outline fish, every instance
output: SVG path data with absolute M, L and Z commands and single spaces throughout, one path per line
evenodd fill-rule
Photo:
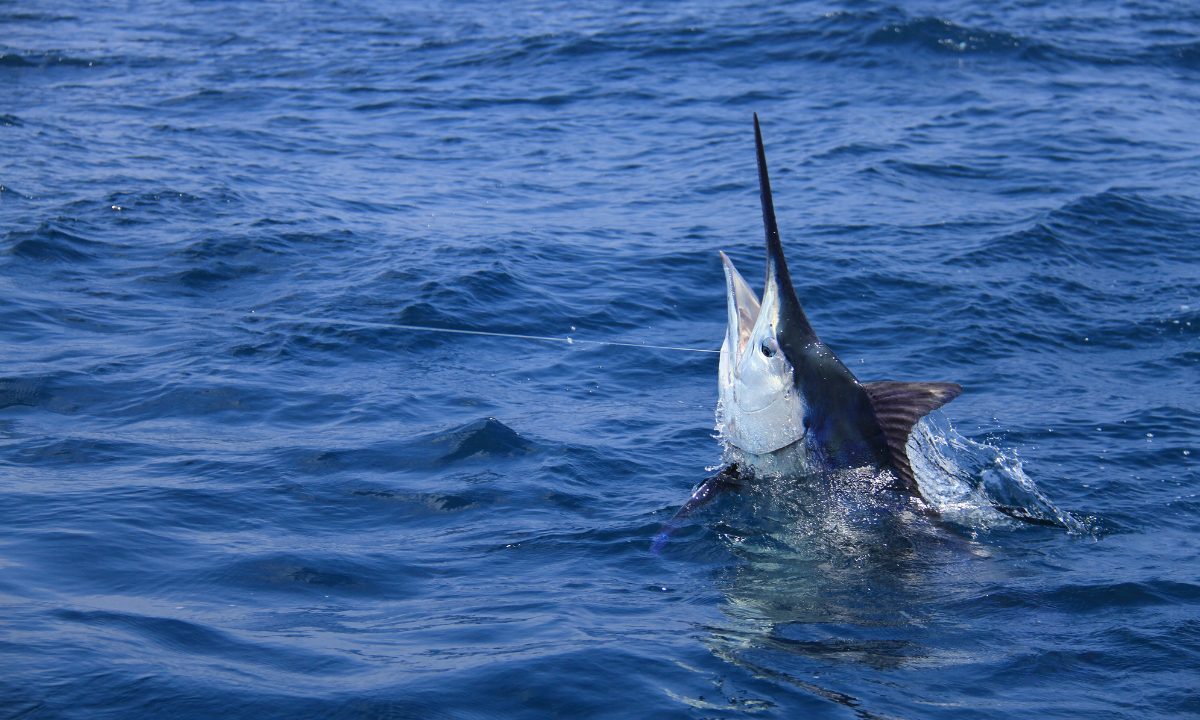
M 956 398 L 962 391 L 960 384 L 948 382 L 860 381 L 815 332 L 800 303 L 791 280 L 777 224 L 758 114 L 753 114 L 760 197 L 766 244 L 766 281 L 761 301 L 724 252 L 720 253 L 726 281 L 728 322 L 719 360 L 718 428 L 730 461 L 715 475 L 704 481 L 685 504 L 654 538 L 652 548 L 656 555 L 676 529 L 699 508 L 757 476 L 809 476 L 863 468 L 885 481 L 881 486 L 910 496 L 927 514 L 937 514 L 923 499 L 905 448 L 913 427 L 921 418 Z

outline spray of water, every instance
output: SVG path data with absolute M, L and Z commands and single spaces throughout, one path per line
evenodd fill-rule
M 1012 450 L 1007 451 L 965 438 L 954 429 L 942 412 L 936 411 L 919 422 L 912 431 L 907 446 L 908 456 L 923 495 L 944 519 L 975 529 L 985 529 L 1023 524 L 998 510 L 996 506 L 1019 509 L 1032 518 L 1061 525 L 1073 533 L 1082 534 L 1087 530 L 1078 519 L 1055 506 L 1040 490 L 1024 471 L 1021 462 Z

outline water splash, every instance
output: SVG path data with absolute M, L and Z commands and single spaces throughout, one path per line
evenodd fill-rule
M 966 438 L 956 431 L 942 411 L 935 411 L 918 422 L 913 428 L 906 449 L 923 498 L 945 519 L 976 531 L 1036 524 L 1064 527 L 1072 534 L 1087 534 L 1090 530 L 1079 519 L 1055 506 L 1024 471 L 1021 462 L 1012 450 L 1007 451 Z M 761 456 L 745 453 L 729 443 L 718 402 L 715 437 L 722 443 L 722 464 L 737 463 L 754 470 L 757 476 L 769 478 L 793 478 L 817 473 L 807 455 L 790 448 L 785 452 Z M 888 472 L 859 478 L 860 473 L 838 473 L 840 494 L 844 501 L 853 496 L 856 504 L 871 505 L 881 500 L 867 501 L 873 495 L 878 495 L 894 481 Z M 856 486 L 866 494 L 846 494 L 846 487 Z
M 1048 499 L 1024 471 L 1021 462 L 1012 450 L 1006 451 L 968 439 L 957 432 L 943 413 L 938 411 L 924 418 L 914 427 L 907 445 L 907 452 L 921 491 L 928 502 L 947 520 L 978 530 L 1024 524 L 1000 511 L 997 507 L 1018 509 L 1034 521 L 1052 522 L 1065 527 L 1073 534 L 1087 533 L 1085 525 L 1069 513 L 1061 510 Z

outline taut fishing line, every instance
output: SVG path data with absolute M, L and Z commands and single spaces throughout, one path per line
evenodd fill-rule
M 389 323 L 385 323 L 276 314 L 272 313 L 259 313 L 253 310 L 248 312 L 222 311 L 210 311 L 206 314 L 234 316 L 250 319 L 276 320 L 314 324 L 345 325 L 349 326 L 429 332 L 435 332 L 556 342 L 571 344 L 580 344 L 658 349 L 704 353 L 719 353 L 719 350 L 689 348 L 609 341 L 583 340 L 570 337 L 557 337 L 446 328 Z

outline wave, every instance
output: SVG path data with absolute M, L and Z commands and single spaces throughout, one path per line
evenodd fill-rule
M 873 10 L 840 11 L 824 14 L 776 13 L 771 22 L 749 26 L 732 14 L 725 22 L 694 23 L 682 18 L 671 24 L 653 24 L 636 21 L 592 33 L 579 29 L 517 37 L 471 36 L 443 42 L 426 42 L 406 50 L 435 68 L 504 68 L 571 63 L 587 56 L 592 65 L 607 66 L 608 79 L 627 79 L 645 71 L 644 61 L 700 62 L 719 66 L 757 68 L 777 63 L 838 62 L 873 68 L 885 62 L 926 63 L 910 54 L 897 56 L 897 49 L 917 50 L 926 56 L 988 60 L 1102 66 L 1126 65 L 1200 69 L 1200 44 L 1192 42 L 1173 44 L 1154 43 L 1152 33 L 1118 42 L 1095 43 L 1086 38 L 1062 36 L 1047 38 L 1012 31 L 961 24 L 933 15 L 913 17 L 896 7 Z M 452 56 L 438 63 L 440 52 Z
M 49 222 L 42 222 L 37 228 L 27 231 L 10 231 L 4 236 L 4 241 L 10 244 L 7 251 L 15 257 L 40 262 L 71 263 L 81 263 L 94 260 L 99 250 L 104 247 L 104 243 L 91 240 L 59 229 Z
M 1172 45 L 1156 45 L 1149 47 L 1144 57 L 1153 64 L 1172 65 L 1193 70 L 1200 70 L 1200 42 Z
M 1011 54 L 1038 46 L 1034 43 L 1011 33 L 985 30 L 962 26 L 933 17 L 929 17 L 890 24 L 871 33 L 865 40 L 866 46 L 880 46 L 902 44 L 912 44 L 938 53 L 991 55 L 1004 53 Z
M 1146 197 L 1132 191 L 1115 188 L 1093 195 L 1083 196 L 1051 212 L 1028 229 L 995 237 L 980 248 L 969 251 L 947 261 L 949 264 L 982 267 L 1015 262 L 1045 266 L 1050 265 L 1081 264 L 1126 269 L 1157 264 L 1168 258 L 1183 263 L 1194 263 L 1193 230 L 1200 221 L 1200 208 L 1193 201 L 1170 197 Z
M 98 59 L 79 58 L 61 55 L 51 52 L 43 53 L 29 53 L 25 54 L 11 53 L 0 54 L 0 69 L 9 68 L 13 69 L 34 68 L 42 69 L 59 67 L 64 68 L 81 68 L 100 67 L 106 65 L 105 61 Z

